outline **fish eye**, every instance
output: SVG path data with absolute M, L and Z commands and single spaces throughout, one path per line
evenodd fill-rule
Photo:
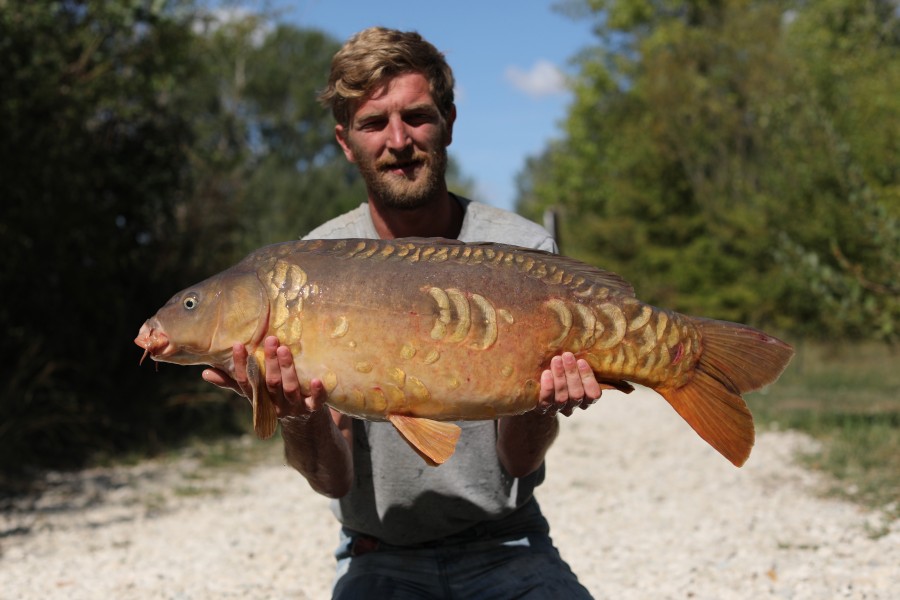
M 196 308 L 200 303 L 199 299 L 195 293 L 191 293 L 185 297 L 182 301 L 184 308 L 188 310 L 192 310 Z

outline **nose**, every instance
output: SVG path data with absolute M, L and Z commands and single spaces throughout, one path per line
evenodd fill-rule
M 388 148 L 392 150 L 402 150 L 409 146 L 411 141 L 406 125 L 401 118 L 396 116 L 391 118 L 388 124 L 387 131 L 388 136 L 387 141 Z

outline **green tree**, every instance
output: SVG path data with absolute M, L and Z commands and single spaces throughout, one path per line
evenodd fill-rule
M 131 0 L 116 3 L 82 0 L 46 3 L 0 0 L 0 242 L 6 254 L 0 269 L 0 285 L 7 295 L 0 307 L 0 325 L 5 333 L 0 350 L 0 467 L 3 473 L 36 465 L 77 464 L 97 453 L 156 447 L 190 435 L 239 430 L 235 416 L 246 422 L 244 401 L 201 382 L 197 370 L 160 367 L 165 377 L 137 365 L 141 351 L 131 343 L 139 327 L 172 293 L 224 267 L 259 245 L 298 237 L 326 219 L 364 200 L 366 192 L 354 167 L 345 161 L 334 140 L 332 118 L 315 102 L 315 89 L 326 81 L 330 60 L 339 45 L 320 32 L 277 25 L 252 12 L 224 21 L 186 1 Z
M 198 51 L 207 57 L 205 77 L 197 82 L 198 111 L 203 123 L 193 157 L 196 172 L 201 176 L 202 193 L 211 195 L 211 202 L 199 202 L 193 198 L 187 210 L 201 213 L 192 222 L 201 223 L 210 203 L 227 209 L 218 213 L 235 222 L 232 252 L 226 253 L 230 261 L 264 244 L 296 238 L 365 199 L 364 187 L 355 169 L 344 158 L 334 139 L 332 116 L 316 102 L 316 92 L 326 82 L 331 58 L 340 45 L 322 32 L 280 24 L 269 30 L 269 23 L 262 15 L 248 14 L 232 21 L 212 23 L 196 40 Z M 223 243 L 219 228 L 207 226 L 207 234 L 198 238 L 218 237 L 210 244 Z
M 796 81 L 799 85 L 794 97 L 776 105 L 775 118 L 791 136 L 793 156 L 801 156 L 799 186 L 806 202 L 795 200 L 800 208 L 786 227 L 778 252 L 785 275 L 799 281 L 807 298 L 812 297 L 820 309 L 815 322 L 821 335 L 844 335 L 900 340 L 900 181 L 896 161 L 900 148 L 900 16 L 894 1 L 830 0 L 810 4 L 803 11 L 791 13 L 789 47 L 797 60 Z
M 0 308 L 0 327 L 4 332 L 0 362 L 0 468 L 25 467 L 38 456 L 53 461 L 77 461 L 88 452 L 163 436 L 174 413 L 153 409 L 154 400 L 144 384 L 147 371 L 136 369 L 138 354 L 129 341 L 160 296 L 157 289 L 172 274 L 160 269 L 156 256 L 167 251 L 163 244 L 174 217 L 173 209 L 188 180 L 185 152 L 191 141 L 177 86 L 192 70 L 189 23 L 173 16 L 179 6 L 137 1 L 112 3 L 84 1 L 45 3 L 0 2 L 0 177 L 3 199 L 0 203 L 0 241 L 4 250 L 0 279 L 5 298 Z M 141 420 L 145 425 L 139 433 L 133 425 Z
M 896 262 L 896 243 L 871 242 L 876 236 L 862 232 L 885 222 L 874 216 L 893 212 L 898 174 L 892 166 L 898 110 L 895 75 L 884 77 L 885 61 L 896 54 L 896 15 L 882 10 L 888 3 L 833 1 L 829 18 L 812 17 L 825 4 L 739 0 L 712 2 L 618 0 L 568 3 L 584 16 L 593 17 L 600 44 L 583 54 L 563 140 L 532 161 L 535 171 L 521 181 L 520 207 L 533 213 L 556 203 L 564 215 L 563 240 L 573 254 L 620 271 L 634 282 L 643 297 L 684 311 L 787 328 L 800 332 L 873 334 L 846 317 L 874 299 L 873 289 L 887 290 L 890 286 L 858 286 L 860 303 L 840 314 L 815 294 L 814 280 L 786 270 L 797 251 L 822 257 L 848 280 L 859 281 L 859 266 L 877 259 L 875 272 L 884 276 Z M 823 54 L 819 38 L 827 29 L 848 31 L 856 46 Z M 861 121 L 874 115 L 891 122 L 871 139 L 860 129 Z M 855 71 L 858 84 L 843 90 L 847 97 L 834 96 L 845 80 L 834 67 L 841 65 Z M 844 22 L 836 28 L 833 12 L 840 5 Z M 858 28 L 869 32 L 860 46 Z M 889 295 L 882 295 L 880 307 L 890 304 Z M 881 224 L 882 241 L 891 237 Z M 833 249 L 842 248 L 844 260 Z

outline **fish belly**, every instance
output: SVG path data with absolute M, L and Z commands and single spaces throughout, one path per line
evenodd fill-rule
M 303 378 L 320 377 L 329 393 L 329 403 L 342 412 L 370 419 L 384 418 L 391 413 L 441 420 L 488 419 L 525 412 L 536 407 L 540 374 L 547 362 L 546 350 L 534 340 L 539 331 L 538 320 L 521 316 L 518 323 L 512 315 L 516 310 L 480 292 L 466 290 L 457 279 L 451 287 L 450 282 L 431 282 L 382 302 L 373 301 L 367 306 L 352 303 L 310 302 L 295 363 Z

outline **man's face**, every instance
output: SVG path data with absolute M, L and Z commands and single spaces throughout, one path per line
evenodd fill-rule
M 445 186 L 444 180 L 447 163 L 446 147 L 450 144 L 454 114 L 447 121 L 442 117 L 430 93 L 427 79 L 419 73 L 407 73 L 391 78 L 383 88 L 357 106 L 347 127 L 340 125 L 336 127 L 337 138 L 347 158 L 358 166 L 371 197 L 390 208 L 411 209 L 427 205 Z

